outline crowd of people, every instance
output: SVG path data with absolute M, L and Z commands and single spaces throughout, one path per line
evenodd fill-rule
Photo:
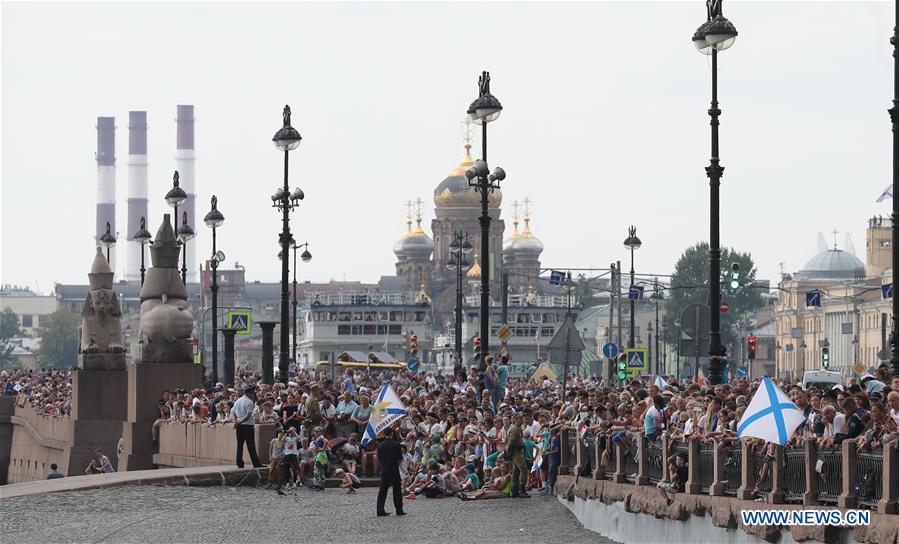
M 4 395 L 16 396 L 16 405 L 22 407 L 28 404 L 34 408 L 38 415 L 53 417 L 71 416 L 72 392 L 72 370 L 51 370 L 44 372 L 35 372 L 12 369 L 0 371 L 0 390 Z
M 620 443 L 625 454 L 632 452 L 638 434 L 655 441 L 665 434 L 675 440 L 717 441 L 721 448 L 737 442 L 737 425 L 760 384 L 759 380 L 735 379 L 732 383 L 708 386 L 701 381 L 648 379 L 621 382 L 571 375 L 565 392 L 558 381 L 510 378 L 508 361 L 490 359 L 484 371 L 475 366 L 444 375 L 399 371 L 370 373 L 349 367 L 332 381 L 327 371 L 296 370 L 287 383 L 264 384 L 259 374 L 239 367 L 234 384 L 211 384 L 207 387 L 163 392 L 159 401 L 160 414 L 154 426 L 154 440 L 161 424 L 231 425 L 271 424 L 280 430 L 270 444 L 270 484 L 281 490 L 300 486 L 310 477 L 312 487 L 323 490 L 326 477 L 336 477 L 347 493 L 353 493 L 362 479 L 379 473 L 378 438 L 363 446 L 360 442 L 382 386 L 389 382 L 409 413 L 394 428 L 403 453 L 399 468 L 405 498 L 456 496 L 464 500 L 529 496 L 531 489 L 552 493 L 561 456 L 561 433 L 573 428 L 594 433 L 601 448 L 600 465 L 608 464 L 613 446 Z M 786 447 L 797 447 L 810 439 L 827 448 L 851 439 L 862 449 L 899 446 L 899 377 L 891 377 L 884 364 L 874 372 L 824 390 L 775 380 L 807 418 Z M 0 372 L 0 386 L 6 394 L 15 394 L 20 405 L 30 402 L 39 413 L 51 416 L 68 415 L 71 403 L 71 371 L 56 371 L 40 374 Z M 671 479 L 659 485 L 668 493 L 682 491 L 687 480 L 685 456 L 671 451 L 666 453 Z M 758 439 L 747 439 L 759 450 L 771 454 L 770 445 Z M 768 455 L 755 487 L 764 480 L 773 456 Z

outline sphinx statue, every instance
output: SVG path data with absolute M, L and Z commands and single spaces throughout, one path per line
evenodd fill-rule
M 90 290 L 86 298 L 82 313 L 83 318 L 80 328 L 80 353 L 86 354 L 124 353 L 124 341 L 121 320 L 121 311 L 117 295 L 113 289 L 113 273 L 99 246 L 94 258 L 89 276 Z
M 178 243 L 172 226 L 169 214 L 165 214 L 161 225 L 150 248 L 152 265 L 147 271 L 145 280 L 140 292 L 140 339 L 142 346 L 141 362 L 180 363 L 193 363 L 191 338 L 193 327 L 193 317 L 188 308 L 186 287 L 182 281 L 178 267 L 181 248 Z

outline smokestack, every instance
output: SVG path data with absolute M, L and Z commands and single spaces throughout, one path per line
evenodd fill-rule
M 146 111 L 129 111 L 128 193 L 127 239 L 127 264 L 125 272 L 125 279 L 129 281 L 139 281 L 140 277 L 141 249 L 140 244 L 133 239 L 134 235 L 140 228 L 140 217 L 148 218 L 147 126 Z
M 95 243 L 99 246 L 101 237 L 105 234 L 107 221 L 110 225 L 112 234 L 116 236 L 115 209 L 115 117 L 98 117 L 96 126 L 97 134 L 97 150 L 96 155 L 97 169 L 97 197 Z M 116 247 L 112 247 L 110 254 L 110 266 L 112 270 L 116 271 Z
M 180 185 L 188 197 L 185 203 L 179 207 L 179 214 L 187 212 L 187 222 L 198 235 L 201 230 L 195 220 L 195 165 L 194 130 L 194 105 L 178 105 L 176 122 L 177 126 L 177 141 L 175 157 L 176 169 L 180 175 Z M 195 256 L 196 252 L 197 237 L 187 243 L 186 252 L 187 282 L 194 283 L 198 282 Z M 179 225 L 182 224 L 179 216 Z

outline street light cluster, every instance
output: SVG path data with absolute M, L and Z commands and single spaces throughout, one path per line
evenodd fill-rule
M 462 343 L 461 331 L 462 321 L 462 284 L 463 272 L 467 270 L 470 266 L 467 256 L 472 252 L 473 246 L 468 239 L 468 234 L 458 230 L 458 232 L 453 232 L 453 240 L 450 245 L 451 255 L 446 267 L 450 270 L 456 269 L 457 282 L 456 285 L 456 304 L 454 314 L 454 340 L 455 356 L 454 369 L 457 370 L 463 366 Z

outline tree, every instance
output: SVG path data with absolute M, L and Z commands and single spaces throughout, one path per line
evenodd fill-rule
M 736 345 L 739 341 L 737 335 L 736 326 L 765 305 L 761 290 L 753 285 L 757 274 L 750 253 L 740 253 L 731 248 L 722 248 L 721 257 L 721 293 L 730 306 L 729 313 L 721 313 L 721 340 L 724 345 Z M 672 289 L 666 294 L 664 323 L 667 330 L 678 331 L 677 323 L 683 310 L 691 304 L 709 305 L 709 268 L 708 259 L 709 243 L 701 242 L 686 249 L 677 262 L 671 280 Z M 740 287 L 734 292 L 730 287 L 731 264 L 735 262 L 740 265 Z M 717 307 L 712 311 L 718 311 Z
M 11 366 L 16 362 L 12 354 L 13 347 L 9 341 L 10 339 L 23 334 L 18 323 L 18 315 L 10 308 L 5 308 L 0 314 L 0 368 Z
M 49 315 L 41 323 L 37 330 L 38 335 L 41 339 L 41 344 L 37 354 L 37 358 L 40 365 L 45 368 L 61 368 L 75 366 L 77 362 L 78 348 L 78 329 L 80 322 L 80 316 L 74 314 L 59 312 L 55 312 Z

